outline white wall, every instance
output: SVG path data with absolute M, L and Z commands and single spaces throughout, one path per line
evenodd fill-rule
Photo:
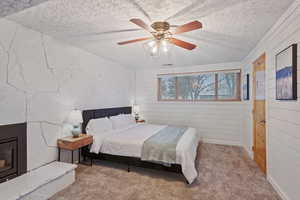
M 63 123 L 71 110 L 75 108 L 80 110 L 98 108 L 121 106 L 127 106 L 131 104 L 134 72 L 121 66 L 74 47 L 60 43 L 60 42 L 38 32 L 31 30 L 5 19 L 0 19 L 0 124 L 6 124 L 28 122 L 28 169 L 30 170 L 57 159 L 57 152 L 56 143 L 57 139 L 63 135 Z
M 243 62 L 244 71 L 252 73 L 252 62 L 258 58 L 264 52 L 266 52 L 267 60 L 266 59 L 267 68 L 266 72 L 267 116 L 267 156 L 268 178 L 284 199 L 295 200 L 300 199 L 300 192 L 299 188 L 300 184 L 300 106 L 299 98 L 297 101 L 279 101 L 275 100 L 275 55 L 282 50 L 294 43 L 298 43 L 298 99 L 300 92 L 300 18 L 300 1 L 296 0 L 294 3 L 260 42 L 257 46 L 247 57 Z M 245 104 L 245 120 L 246 131 L 243 140 L 246 149 L 251 153 L 252 141 L 252 118 L 251 114 L 252 106 L 252 101 Z
M 157 101 L 157 74 L 164 73 L 189 72 L 196 72 L 213 70 L 232 69 L 240 69 L 240 63 L 228 63 L 226 64 L 220 64 L 200 66 L 175 68 L 171 67 L 168 69 L 157 69 L 137 70 L 136 75 L 136 90 L 137 102 L 140 106 L 142 118 L 146 119 L 147 122 L 154 123 L 178 125 L 186 125 L 197 128 L 198 132 L 202 135 L 204 141 L 213 143 L 226 144 L 241 145 L 242 133 L 242 118 L 243 102 L 161 102 Z

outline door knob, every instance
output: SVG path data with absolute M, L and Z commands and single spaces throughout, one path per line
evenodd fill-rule
M 260 123 L 266 123 L 266 121 L 265 120 L 261 120 Z

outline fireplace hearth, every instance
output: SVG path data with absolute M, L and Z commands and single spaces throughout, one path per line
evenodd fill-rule
M 26 131 L 27 127 L 26 122 L 21 124 L 16 124 L 6 125 L 0 126 L 0 183 L 9 180 L 22 174 L 26 173 L 27 169 L 27 135 Z

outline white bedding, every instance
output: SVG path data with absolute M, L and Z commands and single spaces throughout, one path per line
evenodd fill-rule
M 144 141 L 162 129 L 166 127 L 165 125 L 160 125 L 148 124 L 142 123 L 144 124 L 137 124 L 131 125 L 125 128 L 110 131 L 103 134 L 94 136 L 94 143 L 93 143 L 90 151 L 94 153 L 100 153 L 98 152 L 114 155 L 134 157 L 140 158 L 143 145 Z M 197 149 L 200 138 L 196 132 L 195 128 L 188 128 L 184 135 L 180 139 L 177 145 L 176 150 L 176 164 L 180 164 L 182 168 L 182 171 L 189 183 L 192 183 L 197 176 L 197 172 L 195 168 L 195 160 L 197 152 Z

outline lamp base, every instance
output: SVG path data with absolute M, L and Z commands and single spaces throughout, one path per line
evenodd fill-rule
M 73 138 L 77 138 L 80 137 L 81 131 L 79 126 L 73 126 L 73 128 L 72 132 Z
M 135 115 L 135 120 L 138 121 L 139 119 L 139 114 L 137 112 Z

